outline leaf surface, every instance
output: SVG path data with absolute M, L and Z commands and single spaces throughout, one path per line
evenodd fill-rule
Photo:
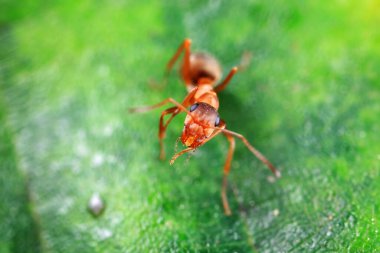
M 333 1 L 326 3 L 294 1 L 249 1 L 243 2 L 221 1 L 177 3 L 104 1 L 26 2 L 5 1 L 0 14 L 0 75 L 0 159 L 1 163 L 0 252 L 320 252 L 331 251 L 374 252 L 380 248 L 379 223 L 380 98 L 378 69 L 380 64 L 378 1 L 351 2 Z M 273 183 L 270 172 L 247 151 L 239 140 L 233 161 L 228 194 L 233 212 L 232 217 L 224 217 L 220 199 L 220 188 L 223 164 L 228 147 L 222 136 L 202 147 L 188 159 L 180 157 L 173 166 L 158 160 L 157 124 L 160 110 L 145 114 L 128 114 L 128 108 L 156 103 L 168 97 L 181 101 L 187 92 L 175 72 L 163 89 L 160 85 L 165 65 L 185 37 L 193 39 L 192 49 L 211 52 L 220 60 L 225 74 L 232 66 L 238 65 L 246 51 L 254 56 L 246 69 L 238 73 L 226 90 L 220 94 L 220 113 L 230 129 L 244 135 L 282 171 L 282 178 Z M 181 131 L 184 114 L 173 121 L 168 131 L 165 146 L 169 158 L 176 150 L 175 142 Z M 87 210 L 88 203 L 94 193 L 99 193 L 106 205 L 103 215 L 95 219 Z

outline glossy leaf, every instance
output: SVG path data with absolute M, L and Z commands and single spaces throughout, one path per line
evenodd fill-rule
M 4 1 L 0 13 L 0 165 L 1 198 L 0 213 L 0 252 L 337 252 L 375 252 L 380 248 L 379 227 L 380 95 L 379 76 L 380 62 L 379 1 L 331 1 L 327 3 L 295 1 L 193 1 L 189 2 L 127 1 L 68 1 L 62 2 Z M 222 135 L 202 147 L 188 159 L 180 157 L 173 166 L 158 160 L 157 126 L 160 110 L 144 114 L 128 114 L 128 108 L 156 103 L 168 97 L 182 100 L 187 91 L 174 71 L 165 87 L 162 82 L 165 65 L 185 37 L 192 38 L 192 49 L 211 52 L 220 60 L 225 73 L 251 54 L 252 59 L 245 69 L 237 73 L 232 82 L 220 95 L 220 115 L 227 123 L 229 129 L 242 133 L 282 171 L 282 178 L 274 182 L 271 173 L 238 142 L 231 172 L 229 194 L 233 216 L 223 216 L 220 196 L 222 169 L 228 146 Z M 168 157 L 183 147 L 175 144 L 183 125 L 183 114 L 174 120 L 168 131 L 165 145 Z M 102 215 L 93 215 L 87 209 L 93 195 L 102 196 Z

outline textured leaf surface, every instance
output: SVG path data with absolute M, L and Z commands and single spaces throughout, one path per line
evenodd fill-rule
M 303 252 L 346 251 L 376 252 L 380 249 L 379 227 L 380 95 L 379 76 L 380 62 L 379 1 L 332 1 L 323 3 L 295 1 L 249 1 L 245 2 L 221 1 L 178 3 L 103 1 L 70 1 L 51 3 L 3 1 L 0 13 L 0 136 L 1 196 L 0 215 L 0 252 Z M 224 217 L 220 201 L 220 186 L 223 162 L 228 146 L 222 136 L 217 138 L 198 150 L 190 159 L 181 158 L 172 166 L 158 160 L 157 126 L 159 110 L 147 114 L 131 115 L 126 112 L 128 107 L 153 104 L 170 96 L 180 101 L 186 93 L 181 81 L 173 74 L 165 88 L 158 87 L 166 63 L 185 36 L 193 39 L 193 50 L 205 50 L 217 56 L 226 71 L 239 63 L 244 52 L 252 52 L 253 58 L 248 68 L 238 74 L 226 91 L 221 94 L 221 115 L 227 122 L 229 129 L 242 133 L 282 171 L 283 178 L 273 183 L 269 171 L 238 143 L 230 179 L 229 197 L 234 213 L 232 217 Z M 175 152 L 175 144 L 183 123 L 183 114 L 170 127 L 165 141 L 168 157 Z M 87 205 L 93 193 L 99 193 L 106 203 L 104 214 L 96 219 L 87 210 Z

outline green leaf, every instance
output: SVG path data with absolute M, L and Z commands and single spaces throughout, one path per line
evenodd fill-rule
M 378 0 L 359 2 L 332 1 L 328 2 L 272 1 L 195 1 L 180 3 L 150 1 L 138 2 L 107 1 L 21 2 L 5 1 L 0 12 L 0 186 L 0 252 L 336 252 L 377 252 L 380 247 L 379 228 L 380 94 L 379 77 L 380 61 Z M 158 160 L 157 124 L 160 110 L 144 114 L 128 114 L 128 108 L 156 103 L 168 97 L 182 100 L 186 93 L 183 83 L 174 72 L 166 86 L 160 90 L 165 65 L 185 37 L 193 39 L 192 49 L 211 52 L 220 60 L 225 73 L 240 62 L 245 51 L 254 55 L 246 69 L 238 73 L 226 90 L 220 94 L 220 113 L 228 128 L 244 135 L 282 171 L 282 178 L 274 183 L 269 170 L 252 156 L 238 140 L 233 162 L 228 193 L 233 215 L 229 217 L 224 216 L 220 198 L 220 188 L 223 164 L 228 147 L 225 138 L 217 137 L 188 158 L 179 158 L 173 166 Z M 184 114 L 175 119 L 168 130 L 165 146 L 169 157 L 175 152 L 176 140 L 180 134 L 184 119 Z M 88 204 L 93 195 L 98 193 L 105 205 L 102 215 L 97 216 L 88 211 Z

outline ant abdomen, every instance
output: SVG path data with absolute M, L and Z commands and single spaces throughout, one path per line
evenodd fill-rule
M 197 85 L 201 83 L 206 83 L 214 85 L 220 80 L 222 75 L 222 71 L 219 62 L 211 55 L 207 53 L 201 52 L 197 52 L 190 55 L 190 74 L 191 80 L 193 85 Z M 184 66 L 182 66 L 181 71 L 184 72 Z

